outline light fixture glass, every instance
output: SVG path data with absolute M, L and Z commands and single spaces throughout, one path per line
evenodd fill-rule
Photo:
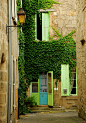
M 19 12 L 18 13 L 18 17 L 20 25 L 21 24 L 25 23 L 26 14 L 25 13 L 23 9 L 24 8 L 20 8 Z

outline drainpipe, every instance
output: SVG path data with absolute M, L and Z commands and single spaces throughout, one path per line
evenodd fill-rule
M 21 9 L 22 7 L 22 0 L 21 1 Z M 22 26 L 21 28 L 21 33 L 22 31 Z
M 8 54 L 8 60 L 9 58 L 8 65 L 8 73 L 9 71 L 8 75 L 9 73 L 8 78 L 8 114 L 7 123 L 10 123 L 11 107 L 11 89 L 12 75 L 12 66 L 11 53 L 11 27 L 8 27 L 8 43 L 9 41 L 8 47 L 8 51 L 9 49 Z M 11 0 L 8 0 L 8 25 L 11 26 Z

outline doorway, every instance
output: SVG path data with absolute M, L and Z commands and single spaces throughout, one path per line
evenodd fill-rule
M 48 74 L 40 74 L 39 77 L 38 81 L 36 83 L 35 81 L 30 83 L 31 87 L 31 96 L 34 96 L 35 100 L 35 101 L 37 104 L 38 105 L 46 105 L 53 106 L 53 71 L 49 71 L 49 72 L 46 73 Z
M 39 99 L 40 97 L 39 104 L 42 105 L 48 105 L 48 100 L 47 87 L 47 74 L 43 74 L 39 75 Z

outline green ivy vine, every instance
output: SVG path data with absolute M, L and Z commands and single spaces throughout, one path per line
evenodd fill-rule
M 61 76 L 61 64 L 69 64 L 70 68 L 70 74 L 71 72 L 71 68 L 74 67 L 75 69 L 76 65 L 76 43 L 73 38 L 72 36 L 75 31 L 73 31 L 67 35 L 63 37 L 62 36 L 57 30 L 52 27 L 53 29 L 56 33 L 59 38 L 58 40 L 54 40 L 53 37 L 49 37 L 51 41 L 45 41 L 47 42 L 41 41 L 35 41 L 35 14 L 39 13 L 39 9 L 43 9 L 52 8 L 53 6 L 53 4 L 61 4 L 58 2 L 53 1 L 55 0 L 23 0 L 23 8 L 26 13 L 26 18 L 25 23 L 23 26 L 23 33 L 19 33 L 19 46 L 20 50 L 19 63 L 19 70 L 21 78 L 20 80 L 20 84 L 22 91 L 20 101 L 20 114 L 24 114 L 26 111 L 24 103 L 24 100 L 26 96 L 27 84 L 29 85 L 31 81 L 37 81 L 39 76 L 39 74 L 48 72 L 49 71 L 53 71 L 53 76 L 56 80 L 56 86 L 58 79 L 60 82 Z M 18 10 L 20 7 L 20 0 L 17 0 Z M 24 79 L 26 79 L 26 84 L 24 80 Z

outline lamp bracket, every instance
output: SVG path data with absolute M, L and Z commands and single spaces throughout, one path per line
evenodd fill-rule
M 6 24 L 6 35 L 7 33 L 7 26 L 9 28 L 10 27 L 22 27 L 22 25 L 14 26 L 8 26 Z

